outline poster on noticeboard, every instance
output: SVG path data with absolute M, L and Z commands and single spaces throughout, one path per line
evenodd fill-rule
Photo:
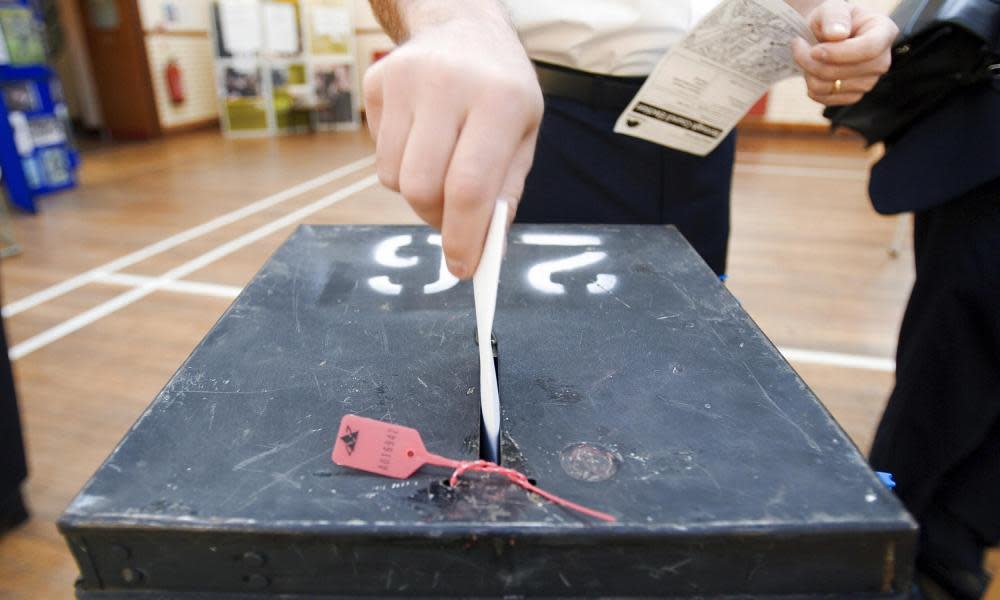
M 317 125 L 322 128 L 354 128 L 359 126 L 359 118 L 356 101 L 354 64 L 350 63 L 313 64 L 312 79 L 316 101 L 315 110 Z
M 315 55 L 332 56 L 351 56 L 353 44 L 353 28 L 351 10 L 348 0 L 311 0 L 307 3 L 308 17 L 308 26 L 311 53 Z

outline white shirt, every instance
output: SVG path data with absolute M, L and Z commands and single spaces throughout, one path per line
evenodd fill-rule
M 619 76 L 647 76 L 659 60 L 697 21 L 711 10 L 721 0 L 504 0 L 525 47 L 532 59 L 590 72 Z

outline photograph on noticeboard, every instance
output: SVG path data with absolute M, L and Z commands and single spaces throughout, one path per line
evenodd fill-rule
M 223 67 L 221 74 L 221 84 L 225 105 L 227 123 L 230 130 L 259 130 L 268 129 L 266 100 L 263 96 L 261 71 L 252 60 L 244 65 L 231 64 Z
M 259 69 L 254 66 L 247 68 L 232 66 L 225 66 L 224 80 L 225 96 L 230 99 L 239 98 L 259 97 L 261 94 L 261 85 Z
M 272 100 L 275 113 L 275 120 L 277 128 L 284 130 L 293 129 L 307 129 L 310 124 L 309 110 L 312 104 L 310 90 L 306 80 L 306 66 L 301 63 L 293 63 L 285 65 L 276 65 L 271 68 L 271 78 Z
M 331 64 L 331 65 L 314 66 L 312 79 L 315 91 L 317 120 L 320 124 L 331 125 L 355 125 L 357 121 L 354 99 L 352 64 Z

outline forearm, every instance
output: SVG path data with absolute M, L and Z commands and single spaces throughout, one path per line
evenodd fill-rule
M 499 0 L 369 0 L 376 18 L 387 34 L 397 43 L 402 43 L 425 28 L 456 20 L 473 20 L 485 23 L 491 23 L 512 28 L 506 9 Z

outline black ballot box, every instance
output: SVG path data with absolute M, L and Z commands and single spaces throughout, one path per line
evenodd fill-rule
M 429 451 L 455 459 L 478 459 L 480 435 L 479 380 L 472 284 L 455 280 L 442 265 L 440 236 L 426 228 L 407 226 L 303 226 L 273 255 L 187 359 L 60 518 L 59 526 L 79 565 L 78 598 L 251 598 L 259 594 L 301 599 L 372 597 L 691 597 L 872 598 L 906 597 L 911 585 L 916 525 L 807 386 L 674 228 L 654 226 L 513 226 L 503 264 L 494 329 L 502 411 L 501 464 L 521 470 L 544 490 L 617 517 L 605 523 L 552 504 L 496 475 L 470 474 L 452 488 L 448 469 L 428 466 L 402 481 L 337 466 L 330 460 L 341 417 L 350 413 L 418 429 Z

